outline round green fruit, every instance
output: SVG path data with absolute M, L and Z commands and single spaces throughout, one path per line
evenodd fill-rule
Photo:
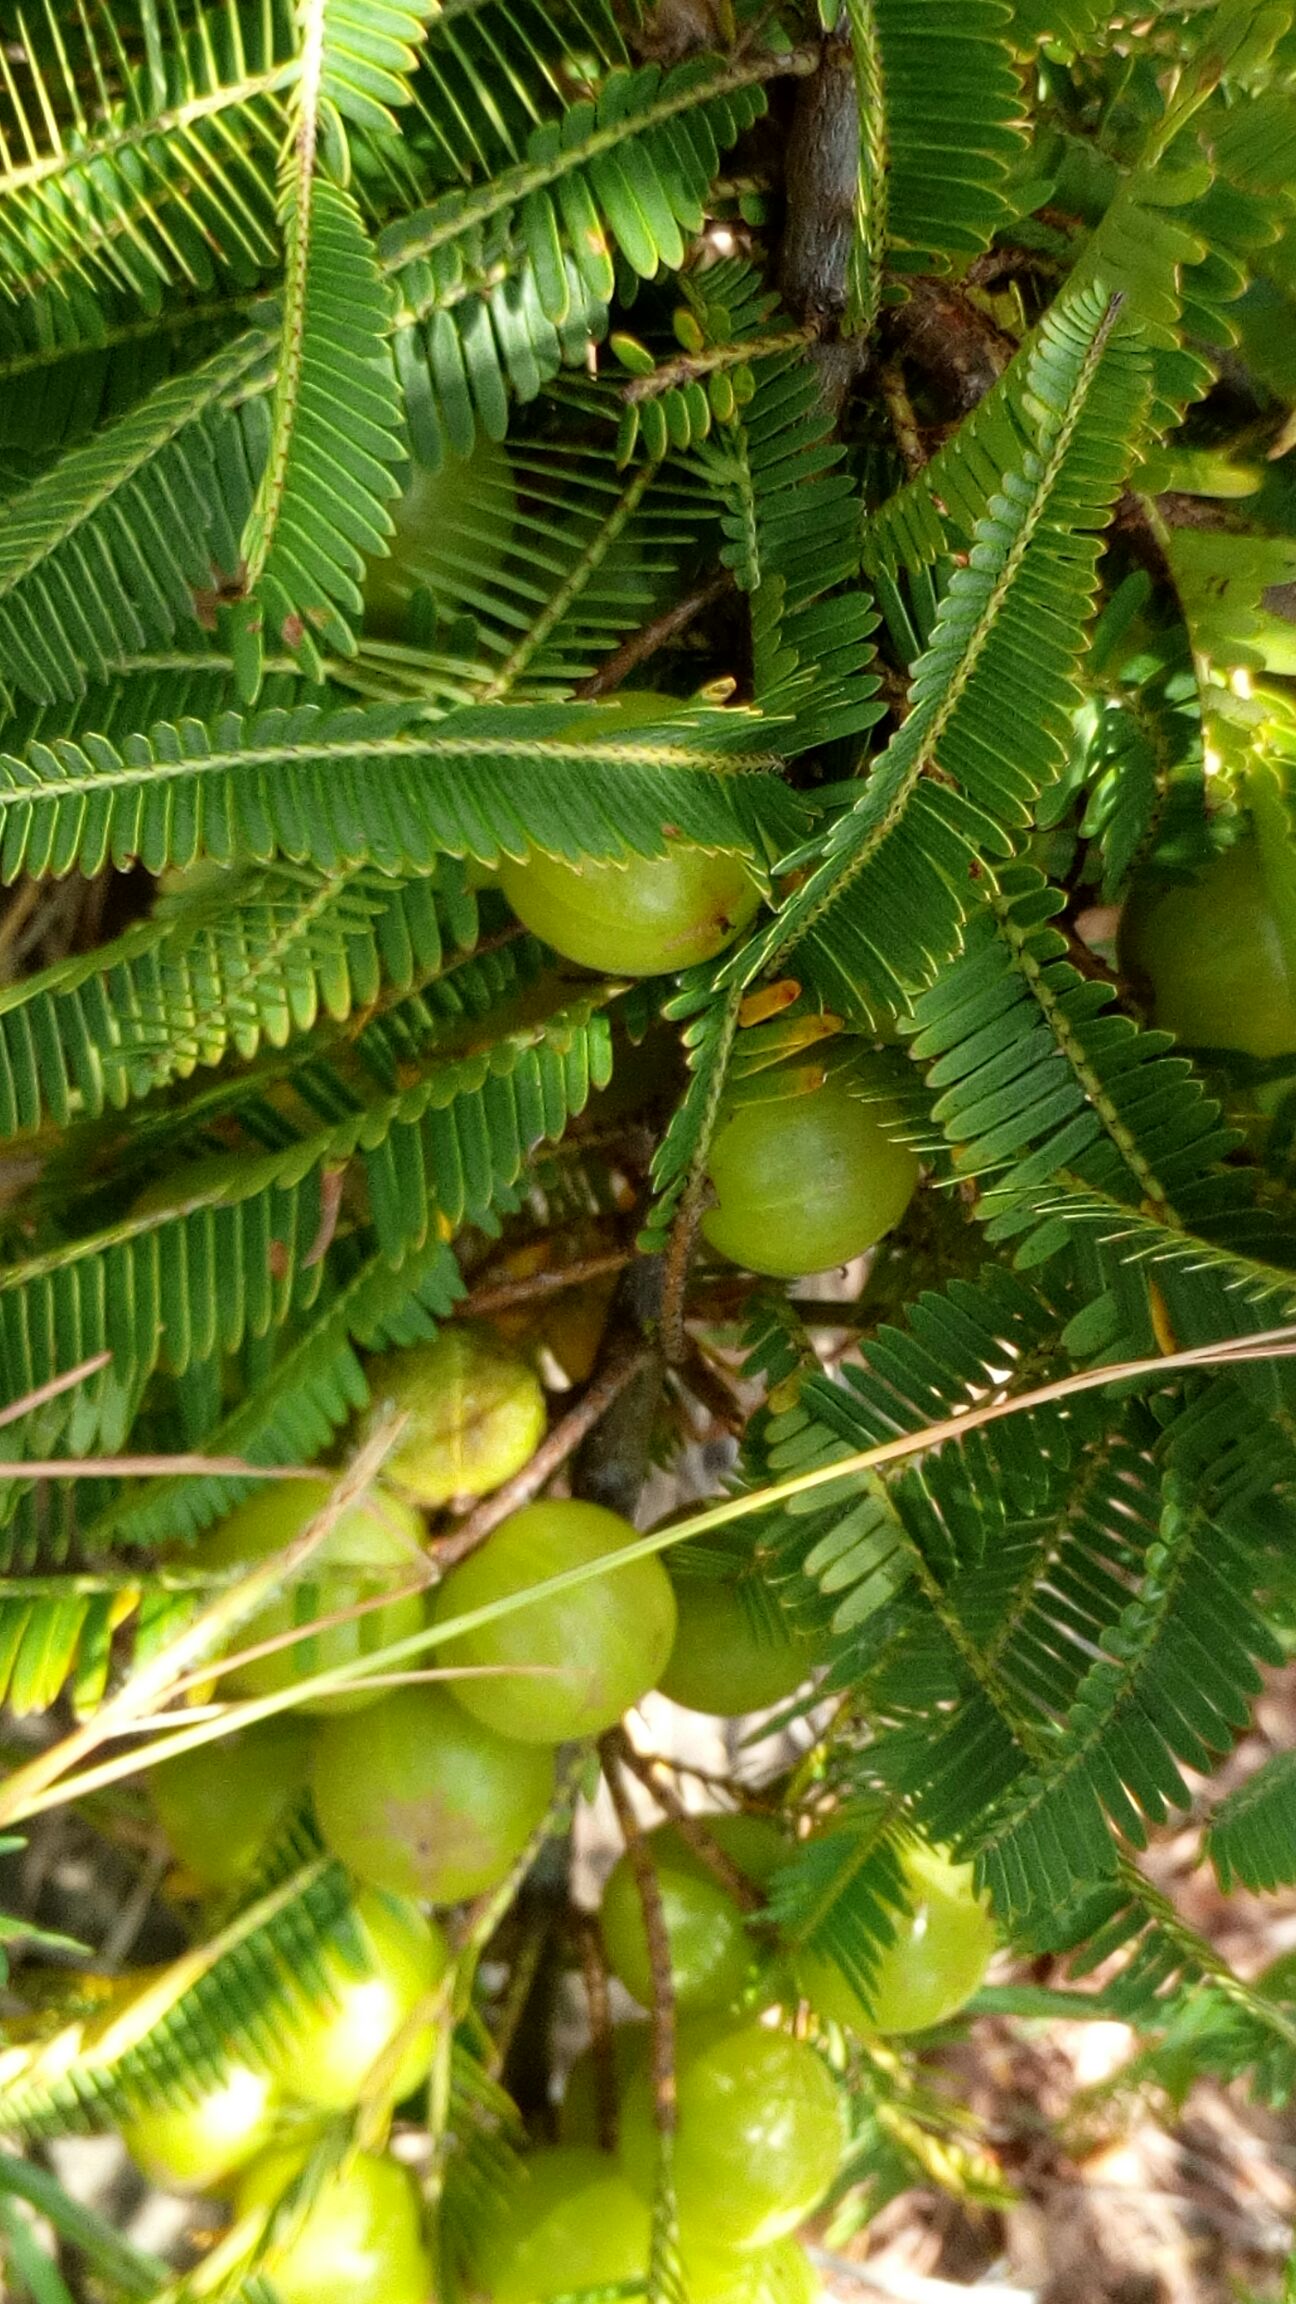
M 818 2203 L 835 2175 L 846 2141 L 838 2090 L 825 2064 L 808 2045 L 760 2024 L 697 2018 L 680 2026 L 677 2068 L 678 2119 L 673 2166 L 683 2248 L 703 2253 L 729 2247 L 764 2247 L 793 2231 Z M 628 2176 L 646 2196 L 651 2196 L 657 2158 L 649 2075 L 632 2077 L 622 2102 L 620 2152 Z
M 437 1655 L 452 1664 L 514 1668 L 498 1677 L 464 1678 L 452 1683 L 457 1701 L 490 1728 L 525 1742 L 550 1744 L 600 1734 L 657 1683 L 675 1636 L 675 1599 L 659 1559 L 640 1559 L 617 1568 L 616 1555 L 636 1537 L 629 1523 L 598 1505 L 575 1501 L 546 1501 L 527 1506 L 500 1525 L 479 1549 L 448 1576 L 436 1595 L 435 1620 L 446 1623 L 575 1570 L 603 1565 L 603 1570 L 569 1591 L 538 1599 L 457 1639 Z
M 128 2151 L 150 2181 L 166 2189 L 205 2191 L 217 2186 L 262 2150 L 272 2132 L 277 2090 L 267 2075 L 235 2061 L 227 2065 L 220 2080 L 195 2101 L 149 2106 L 127 2119 L 121 2133 Z
M 593 2047 L 584 2049 L 570 2067 L 558 2112 L 558 2132 L 560 2143 L 599 2146 L 599 2084 Z M 634 2072 L 645 2069 L 650 2051 L 650 2026 L 643 2021 L 634 2021 L 614 2025 L 611 2034 L 615 2094 L 618 2102 Z
M 810 1092 L 742 1104 L 721 1124 L 710 1150 L 709 1175 L 717 1200 L 701 1220 L 704 1239 L 721 1254 L 755 1272 L 788 1279 L 840 1265 L 870 1248 L 901 1219 L 919 1180 L 919 1165 L 912 1151 L 890 1139 L 880 1123 L 878 1106 L 861 1101 L 839 1075 Z
M 823 2291 L 819 2278 L 804 2249 L 794 2239 L 784 2238 L 764 2249 L 722 2252 L 691 2251 L 684 2260 L 685 2289 L 691 2304 L 815 2304 Z
M 486 591 L 506 556 L 516 517 L 518 491 L 506 448 L 482 435 L 466 460 L 450 455 L 436 472 L 416 462 L 410 466 L 404 492 L 391 508 L 394 530 L 387 555 L 371 559 L 363 583 L 366 632 L 399 642 L 411 638 L 419 594 L 443 613 L 467 612 Z
M 673 1825 L 663 1825 L 645 1836 L 657 1875 L 677 2003 L 684 2010 L 715 2010 L 733 2005 L 753 1971 L 755 1946 L 740 1905 Z M 632 1864 L 627 1851 L 616 1862 L 605 1886 L 600 1917 L 605 1950 L 613 1972 L 643 2007 L 652 2005 L 652 1974 L 647 1941 Z M 708 1816 L 700 1819 L 724 1855 L 758 1883 L 787 1855 L 775 1826 L 747 1816 Z
M 1234 1049 L 1262 1058 L 1296 1052 L 1296 942 L 1284 917 L 1281 892 L 1275 881 L 1276 867 L 1255 839 L 1247 838 L 1214 858 L 1194 883 L 1141 892 L 1131 899 L 1121 926 L 1123 964 L 1150 987 L 1152 1020 L 1190 1046 Z
M 422 1523 L 406 1503 L 376 1487 L 344 1511 L 318 1545 L 299 1577 L 241 1626 L 233 1644 L 240 1650 L 415 1581 L 426 1567 Z M 279 1691 L 315 1674 L 355 1660 L 420 1631 L 425 1620 L 423 1595 L 410 1591 L 403 1597 L 239 1667 L 222 1678 L 223 1691 L 253 1697 Z M 324 1477 L 264 1485 L 196 1547 L 196 1564 L 209 1569 L 252 1567 L 299 1537 L 330 1496 L 332 1481 Z M 301 1709 L 320 1713 L 352 1710 L 372 1703 L 380 1692 L 358 1689 L 308 1700 Z
M 264 2269 L 279 2304 L 428 2304 L 434 2293 L 433 2268 L 422 2243 L 418 2195 L 409 2174 L 392 2160 L 362 2153 L 341 2173 L 326 2179 L 293 2235 L 266 2255 Z M 301 2166 L 300 2154 L 273 2154 L 256 2163 L 241 2182 L 235 2202 L 239 2216 L 274 2207 Z
M 686 1575 L 673 1578 L 677 1607 L 677 1631 L 670 1658 L 659 1684 L 661 1692 L 673 1701 L 694 1711 L 731 1717 L 764 1710 L 787 1700 L 804 1681 L 813 1659 L 809 1643 L 791 1633 L 778 1615 L 771 1624 L 754 1622 L 737 1582 Z
M 980 1987 L 996 1944 L 996 1932 L 988 1907 L 975 1891 L 972 1865 L 952 1861 L 941 1849 L 911 1839 L 901 1849 L 901 1865 L 911 1902 L 910 1911 L 898 1919 L 896 1937 L 880 1954 L 876 1978 L 866 2002 L 853 1989 L 837 1965 L 823 1958 L 804 1959 L 797 1966 L 797 1976 L 806 1996 L 818 2013 L 861 2035 L 917 2032 L 947 2021 Z
M 323 1962 L 328 1998 L 286 2023 L 276 2075 L 284 2091 L 309 2104 L 336 2111 L 354 2106 L 379 2057 L 441 1981 L 449 1964 L 449 1951 L 439 1930 L 409 1903 L 367 1890 L 356 1899 L 354 1914 L 360 1964 L 340 1940 L 328 1945 Z M 397 2103 L 424 2079 L 431 2065 L 438 2027 L 431 2018 L 416 2028 L 401 2053 L 385 2094 Z
M 246 1882 L 271 1835 L 305 1789 L 312 1730 L 303 1720 L 287 1716 L 266 1721 L 181 1754 L 149 1771 L 148 1780 L 156 1812 L 178 1861 L 207 1888 L 233 1888 Z
M 403 1413 L 409 1420 L 383 1466 L 384 1483 L 420 1507 L 438 1507 L 457 1497 L 480 1497 L 505 1483 L 529 1461 L 546 1430 L 545 1396 L 532 1368 L 501 1352 L 467 1327 L 447 1327 L 434 1341 L 385 1356 L 368 1366 L 374 1423 Z
M 482 2236 L 473 2270 L 493 2304 L 540 2304 L 544 2298 L 640 2277 L 647 2269 L 651 2241 L 649 2208 L 609 2155 L 580 2145 L 561 2145 L 536 2152 L 523 2165 L 507 2207 Z
M 525 861 L 505 860 L 500 869 L 500 885 L 522 923 L 566 958 L 602 973 L 635 977 L 673 972 L 711 957 L 725 947 L 758 910 L 759 893 L 742 858 L 678 842 L 661 858 L 630 857 L 623 863 L 588 859 L 578 866 L 534 851 Z
M 553 1798 L 556 1772 L 551 1748 L 512 1742 L 469 1713 L 439 1688 L 423 1686 L 397 1690 L 361 1715 L 338 1718 L 323 1725 L 315 1749 L 313 1780 L 316 1812 L 326 1844 L 357 1876 L 379 1887 L 441 1904 L 455 1902 L 497 1884 L 520 1855 Z

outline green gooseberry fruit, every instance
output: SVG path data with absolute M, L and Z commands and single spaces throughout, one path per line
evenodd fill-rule
M 558 2140 L 565 2144 L 599 2145 L 599 2084 L 593 2047 L 587 2047 L 572 2062 L 558 2110 Z M 614 2025 L 611 2034 L 615 2091 L 618 2102 L 634 2072 L 646 2068 L 650 2049 L 650 2028 L 646 2022 L 634 2021 Z
M 691 2304 L 814 2304 L 823 2292 L 822 2283 L 803 2246 L 788 2236 L 764 2249 L 725 2252 L 692 2250 L 683 2260 L 684 2285 Z
M 269 1838 L 305 1789 L 312 1730 L 305 1721 L 287 1715 L 267 1720 L 176 1756 L 149 1771 L 148 1780 L 156 1812 L 178 1861 L 206 1888 L 233 1888 L 247 1881 Z
M 278 2095 L 273 2080 L 239 2061 L 227 2063 L 219 2080 L 194 2101 L 160 2102 L 133 2113 L 122 2126 L 122 2141 L 148 2179 L 166 2190 L 211 2190 L 253 2158 L 267 2143 L 272 2128 Z
M 819 2202 L 835 2175 L 847 2137 L 838 2089 L 826 2065 L 809 2045 L 759 2023 L 697 2017 L 680 2025 L 677 2055 L 678 2122 L 673 2163 L 682 2247 L 703 2253 L 729 2247 L 765 2247 L 794 2230 Z M 628 2177 L 646 2197 L 652 2197 L 657 2155 L 650 2076 L 632 2076 L 621 2106 L 620 2155 Z
M 395 528 L 386 553 L 370 560 L 363 582 L 366 632 L 399 642 L 411 638 L 417 596 L 422 592 L 443 613 L 471 612 L 474 602 L 485 598 L 507 552 L 517 516 L 517 488 L 506 447 L 482 434 L 467 459 L 450 455 L 436 472 L 419 463 L 411 464 L 403 493 L 390 509 Z
M 674 972 L 720 952 L 754 916 L 761 898 L 743 858 L 677 840 L 660 858 L 629 857 L 623 861 L 587 859 L 578 865 L 533 850 L 524 860 L 505 859 L 500 868 L 500 886 L 523 924 L 565 958 L 603 973 L 635 977 Z
M 981 1984 L 998 1939 L 987 1903 L 975 1893 L 973 1866 L 952 1860 L 944 1850 L 911 1838 L 900 1849 L 900 1863 L 911 1902 L 909 1912 L 898 1919 L 896 1937 L 880 1953 L 876 1977 L 866 2001 L 856 1993 L 836 1963 L 821 1956 L 803 1957 L 797 1964 L 797 1978 L 807 1998 L 818 2013 L 861 2035 L 916 2032 L 941 2024 L 961 2008 Z
M 281 1591 L 240 1627 L 233 1643 L 239 1650 L 416 1581 L 425 1567 L 422 1523 L 408 1505 L 376 1486 L 342 1512 L 291 1586 Z M 350 1662 L 418 1632 L 426 1619 L 422 1593 L 409 1591 L 405 1596 L 241 1666 L 224 1677 L 222 1684 L 230 1693 L 253 1697 L 276 1692 L 314 1674 Z M 332 1481 L 323 1477 L 264 1485 L 200 1541 L 194 1556 L 200 1568 L 221 1569 L 258 1564 L 299 1537 L 330 1496 Z M 306 1700 L 302 1710 L 323 1713 L 348 1711 L 371 1704 L 382 1691 L 359 1688 Z
M 1126 908 L 1120 936 L 1122 964 L 1150 986 L 1152 1020 L 1190 1046 L 1235 1049 L 1260 1058 L 1296 1053 L 1296 925 L 1288 918 L 1276 862 L 1257 839 L 1245 838 L 1214 858 L 1192 884 L 1137 891 Z
M 754 1272 L 788 1279 L 842 1264 L 870 1249 L 903 1216 L 919 1180 L 919 1164 L 912 1150 L 887 1136 L 878 1114 L 886 1108 L 860 1100 L 840 1074 L 808 1092 L 739 1104 L 720 1125 L 711 1148 L 708 1171 L 717 1201 L 703 1216 L 701 1231 L 711 1247 Z
M 328 1998 L 289 2018 L 274 2066 L 284 2092 L 320 2108 L 339 2110 L 353 2107 L 380 2056 L 445 1976 L 450 1956 L 443 1934 L 412 1903 L 367 1889 L 355 1899 L 354 1919 L 359 1955 L 358 1966 L 343 1938 L 330 1941 L 322 1961 Z M 397 2103 L 425 2078 L 433 2058 L 439 2026 L 431 2016 L 413 2030 L 391 2077 L 388 2098 Z
M 361 2152 L 342 2171 L 326 2178 L 293 2234 L 266 2254 L 263 2267 L 279 2304 L 428 2304 L 434 2292 L 433 2266 L 423 2246 L 418 2195 L 410 2174 L 391 2159 Z M 274 2208 L 303 2163 L 300 2154 L 280 2153 L 265 2156 L 250 2168 L 237 2190 L 236 2209 L 239 2217 Z
M 741 1993 L 753 1970 L 755 1946 L 740 1905 L 673 1825 L 666 1824 L 644 1836 L 658 1880 L 676 1998 L 682 2010 L 713 2010 L 730 2006 Z M 652 1972 L 641 1904 L 628 1851 L 617 1860 L 604 1888 L 600 1925 L 610 1968 L 629 1992 L 647 2008 L 652 2001 Z M 788 1853 L 775 1825 L 761 1818 L 723 1815 L 700 1818 L 722 1852 L 755 1882 L 761 1883 Z
M 506 2208 L 479 2237 L 473 2270 L 493 2304 L 539 2304 L 543 2298 L 634 2279 L 646 2271 L 651 2241 L 649 2208 L 610 2155 L 582 2145 L 560 2145 L 537 2151 L 525 2161 Z
M 660 1692 L 678 1704 L 699 1712 L 730 1717 L 765 1710 L 788 1699 L 804 1681 L 814 1657 L 810 1642 L 790 1630 L 780 1615 L 771 1622 L 753 1617 L 737 1581 L 689 1575 L 672 1577 L 677 1606 L 677 1631 L 671 1656 L 659 1683 Z
M 450 1572 L 436 1594 L 433 1620 L 444 1623 L 531 1590 L 548 1579 L 585 1567 L 607 1566 L 571 1590 L 544 1597 L 455 1639 L 445 1661 L 468 1665 L 516 1668 L 498 1677 L 464 1678 L 451 1683 L 458 1702 L 486 1725 L 524 1742 L 549 1744 L 600 1734 L 655 1685 L 669 1655 L 675 1628 L 675 1602 L 668 1576 L 656 1557 L 616 1566 L 616 1555 L 636 1538 L 630 1523 L 600 1506 L 581 1501 L 554 1500 L 531 1504 L 504 1521 L 475 1553 Z
M 456 1703 L 441 1688 L 418 1686 L 396 1690 L 361 1715 L 330 1720 L 319 1733 L 312 1772 L 316 1812 L 326 1844 L 357 1876 L 383 1889 L 449 1904 L 489 1888 L 504 1878 L 544 1816 L 555 1790 L 553 1749 L 510 1741 Z
M 546 1429 L 546 1406 L 540 1382 L 530 1366 L 502 1352 L 468 1327 L 445 1327 L 434 1341 L 383 1356 L 367 1368 L 374 1422 L 404 1413 L 410 1420 L 383 1464 L 383 1482 L 413 1503 L 430 1509 L 458 1497 L 480 1497 L 505 1483 L 530 1460 Z

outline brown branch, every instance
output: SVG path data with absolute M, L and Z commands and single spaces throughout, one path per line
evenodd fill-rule
M 652 1355 L 647 1344 L 620 1351 L 590 1383 L 579 1402 L 554 1426 L 525 1467 L 511 1480 L 482 1501 L 453 1529 L 432 1544 L 432 1557 L 441 1575 L 477 1548 L 498 1525 L 539 1493 L 604 1416 L 610 1406 L 648 1365 Z
M 604 1773 L 633 1874 L 643 1920 L 652 1985 L 650 2070 L 652 2085 L 654 2123 L 659 2139 L 673 2138 L 677 2122 L 676 2076 L 675 2071 L 676 2011 L 669 1942 L 659 1880 L 621 1773 L 621 1748 L 615 1734 L 604 1739 L 600 1747 Z
M 621 1271 L 632 1261 L 631 1251 L 610 1251 L 575 1260 L 565 1266 L 552 1268 L 512 1281 L 483 1286 L 471 1292 L 455 1306 L 455 1317 L 466 1318 L 493 1315 Z
M 591 2034 L 590 2051 L 593 2074 L 597 2140 L 601 2149 L 615 2153 L 618 2140 L 617 2075 L 611 2011 L 608 1968 L 601 1930 L 595 1914 L 573 1912 L 572 1921 L 588 2008 Z
M 684 1324 L 688 1276 L 702 1218 L 709 1200 L 714 1200 L 714 1190 L 704 1172 L 695 1176 L 685 1192 L 677 1210 L 663 1257 L 662 1295 L 659 1330 L 663 1353 L 668 1366 L 679 1367 L 689 1357 L 689 1343 Z
M 717 1843 L 705 1819 L 689 1811 L 672 1785 L 660 1781 L 659 1763 L 638 1753 L 623 1730 L 617 1730 L 606 1740 L 615 1747 L 623 1767 L 633 1774 L 667 1815 L 679 1836 L 744 1912 L 760 1910 L 764 1900 L 757 1888 Z
M 725 570 L 632 635 L 590 676 L 575 689 L 574 694 L 581 699 L 598 698 L 618 688 L 629 675 L 692 624 L 696 618 L 735 589 L 732 572 Z

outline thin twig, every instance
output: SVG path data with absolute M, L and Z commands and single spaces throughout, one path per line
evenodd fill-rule
M 597 2143 L 604 2151 L 615 2152 L 618 2140 L 617 2077 L 606 1953 L 597 1916 L 590 1913 L 573 1913 L 572 1921 L 589 2015 L 591 2064 L 593 2073 Z
M 649 1347 L 640 1346 L 615 1356 L 591 1382 L 579 1402 L 554 1427 L 527 1464 L 515 1477 L 479 1504 L 453 1531 L 433 1543 L 433 1563 L 440 1575 L 475 1550 L 498 1525 L 539 1493 L 603 1416 L 609 1406 L 649 1362 Z
M 319 1511 L 288 1547 L 257 1565 L 210 1604 L 161 1649 L 140 1663 L 121 1689 L 98 1712 L 12 1774 L 0 1791 L 0 1812 L 7 1821 L 24 1812 L 24 1802 L 47 1789 L 90 1752 L 109 1740 L 121 1725 L 169 1699 L 176 1682 L 262 1607 L 276 1585 L 290 1579 L 325 1539 L 345 1511 L 363 1494 L 392 1446 L 396 1425 L 380 1428 L 339 1477 Z
M 643 1921 L 652 1985 L 651 2030 L 651 2069 L 654 2123 L 659 2137 L 673 2137 L 677 2122 L 675 2061 L 676 2011 L 669 1941 L 659 1879 L 623 1779 L 621 1743 L 615 1734 L 606 1737 L 600 1746 L 605 1777 L 633 1875 Z
M 799 350 L 817 339 L 822 330 L 815 322 L 761 336 L 728 342 L 698 353 L 683 352 L 647 374 L 632 377 L 622 388 L 622 398 L 628 404 L 637 404 L 713 373 L 789 350 Z
M 662 1809 L 681 1838 L 743 1911 L 754 1912 L 764 1904 L 758 1888 L 721 1848 L 708 1827 L 708 1820 L 689 1811 L 672 1785 L 662 1782 L 658 1771 L 660 1764 L 637 1753 L 623 1729 L 615 1731 L 611 1737 L 623 1766 L 633 1774 Z
M 733 591 L 734 581 L 731 571 L 725 570 L 631 636 L 591 675 L 575 689 L 574 694 L 581 699 L 598 698 L 618 688 L 627 676 L 683 631 L 710 607 Z
M 471 1292 L 454 1307 L 455 1318 L 474 1318 L 497 1314 L 622 1271 L 632 1260 L 631 1251 L 611 1251 L 575 1260 L 565 1266 L 550 1268 L 516 1280 L 483 1286 Z
M 5 1426 L 40 1407 L 72 1387 L 99 1372 L 111 1362 L 112 1352 L 106 1349 L 73 1368 L 63 1371 L 0 1409 L 0 1426 Z
M 694 1174 L 679 1204 L 664 1253 L 662 1297 L 659 1331 L 663 1354 L 669 1366 L 680 1367 L 688 1356 L 689 1342 L 685 1328 L 685 1309 L 688 1277 L 698 1233 L 709 1198 L 714 1199 L 714 1190 L 704 1170 Z

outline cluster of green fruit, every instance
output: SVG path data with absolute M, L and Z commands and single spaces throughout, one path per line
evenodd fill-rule
M 372 1491 L 336 1518 L 309 1564 L 310 1592 L 281 1591 L 239 1638 L 257 1650 L 228 1673 L 237 1692 L 298 1694 L 298 1708 L 175 1758 L 150 1773 L 157 1811 L 185 1877 L 206 1892 L 245 1888 L 263 1848 L 309 1788 L 322 1835 L 356 1881 L 353 1918 L 255 2060 L 231 2061 L 198 2101 L 150 2102 L 127 2125 L 126 2142 L 154 2180 L 205 2191 L 232 2189 L 237 2216 L 263 2216 L 303 2166 L 317 2121 L 362 2099 L 391 2107 L 424 2082 L 450 2019 L 451 1953 L 429 1906 L 452 1905 L 506 1879 L 553 1801 L 556 1743 L 597 1736 L 654 1685 L 694 1708 L 733 1714 L 780 1701 L 804 1682 L 813 1658 L 800 1638 L 755 1633 L 736 1587 L 711 1574 L 670 1576 L 655 1557 L 611 1565 L 633 1531 L 614 1515 L 584 1502 L 537 1503 L 509 1517 L 436 1588 L 433 1615 L 469 1624 L 455 1644 L 468 1673 L 442 1687 L 307 1689 L 304 1678 L 424 1622 L 421 1592 L 389 1595 L 422 1561 L 415 1497 L 490 1485 L 511 1453 L 536 1441 L 536 1403 L 493 1347 L 467 1329 L 375 1369 L 376 1412 L 409 1410 L 383 1492 Z M 966 1868 L 912 1842 L 903 1857 L 912 1904 L 862 2001 L 830 1962 L 790 1956 L 760 1905 L 792 1846 L 770 1819 L 740 1814 L 708 1818 L 700 1852 L 670 1824 L 647 1835 L 680 2020 L 675 2178 L 689 2278 L 699 2304 L 802 2304 L 815 2285 L 791 2234 L 831 2182 L 843 2147 L 838 2085 L 818 2052 L 768 2020 L 799 2000 L 848 2033 L 926 2029 L 954 2011 L 979 1984 L 994 1938 Z M 591 2060 L 576 2065 L 562 2111 L 562 2149 L 538 2153 L 471 2270 L 494 2304 L 527 2304 L 549 2292 L 636 2276 L 644 2267 L 657 2144 L 645 2025 L 630 2024 L 612 2038 L 620 2079 L 619 2158 L 599 2151 Z M 363 2152 L 321 2183 L 274 2247 L 273 2279 L 283 2304 L 380 2295 L 392 2304 L 427 2296 L 431 2280 L 412 2177 L 388 2156 Z M 323 1479 L 261 1492 L 205 1540 L 206 1563 L 227 1569 L 263 1559 L 300 1533 L 329 1493 Z M 609 1969 L 645 2009 L 654 2001 L 653 1963 L 629 1853 L 606 1882 L 600 1923 Z M 92 2045 L 111 2059 L 155 2016 L 166 1978 L 146 1980 L 100 2029 Z M 265 1645 L 315 1616 L 340 1618 L 288 1645 Z M 367 1616 L 346 1614 L 357 1596 L 380 1602 Z M 486 1447 L 497 1417 L 503 1448 Z M 571 1579 L 537 1600 L 536 1586 Z
M 909 1907 L 879 1959 L 866 2004 L 828 1960 L 789 1955 L 758 1907 L 792 1848 L 770 1818 L 728 1813 L 700 1820 L 699 1849 L 670 1824 L 647 1835 L 679 2017 L 673 2174 L 683 2258 L 694 2304 L 802 2304 L 816 2292 L 808 2261 L 791 2237 L 834 2180 L 845 2140 L 839 2085 L 819 2052 L 770 2020 L 780 2006 L 805 2002 L 818 2018 L 857 2036 L 926 2030 L 953 2014 L 979 1986 L 994 1945 L 993 1926 L 966 1867 L 912 1839 L 900 1851 Z M 362 1889 L 352 1938 L 327 1956 L 327 2004 L 288 2017 L 260 2068 L 234 2063 L 199 2101 L 141 2112 L 125 2133 L 136 2158 L 158 2181 L 212 2190 L 232 2183 L 237 2214 L 271 2206 L 306 2157 L 311 2116 L 355 2104 L 366 2085 L 394 2104 L 425 2080 L 445 2021 L 449 1952 L 438 1927 L 413 1902 Z M 493 2304 L 538 2304 L 543 2296 L 638 2277 L 646 2267 L 658 2148 L 648 2025 L 622 2024 L 605 2044 L 616 2083 L 615 2153 L 603 2147 L 594 2050 L 576 2060 L 559 2111 L 560 2145 L 531 2155 L 506 2210 L 475 2239 L 471 2278 Z M 321 2186 L 292 2237 L 276 2248 L 272 2277 L 284 2304 L 340 2304 L 347 2288 L 397 2304 L 429 2293 L 414 2187 L 405 2171 L 383 2156 L 361 2155 Z M 629 1851 L 607 1879 L 599 1921 L 609 1969 L 644 2007 L 654 2000 L 653 1962 Z M 264 1727 L 230 1755 L 226 1774 L 260 1796 L 271 1754 Z M 198 1811 L 178 1800 L 173 1776 L 159 1800 L 186 1849 L 200 1841 Z M 733 1891 L 750 1885 L 754 1915 Z
M 753 1271 L 780 1278 L 818 1272 L 864 1253 L 899 1221 L 919 1180 L 915 1155 L 892 1133 L 886 1099 L 865 1100 L 867 1066 L 836 1075 L 811 1093 L 785 1069 L 768 1094 L 732 1104 L 722 1116 L 709 1163 L 714 1202 L 703 1220 L 704 1238 L 718 1253 Z M 745 860 L 666 835 L 662 856 L 574 862 L 536 851 L 500 862 L 498 884 L 519 919 L 562 957 L 604 975 L 635 978 L 672 972 L 714 957 L 749 924 L 760 906 L 760 891 Z M 516 484 L 505 449 L 484 439 L 466 461 L 450 460 L 436 473 L 415 466 L 397 507 L 389 554 L 372 563 L 366 582 L 367 629 L 384 637 L 413 638 L 421 631 L 419 601 L 434 615 L 451 605 L 447 588 L 461 562 L 480 585 L 497 572 L 509 547 L 517 510 Z M 581 744 L 664 726 L 689 708 L 672 695 L 628 690 L 556 734 Z

